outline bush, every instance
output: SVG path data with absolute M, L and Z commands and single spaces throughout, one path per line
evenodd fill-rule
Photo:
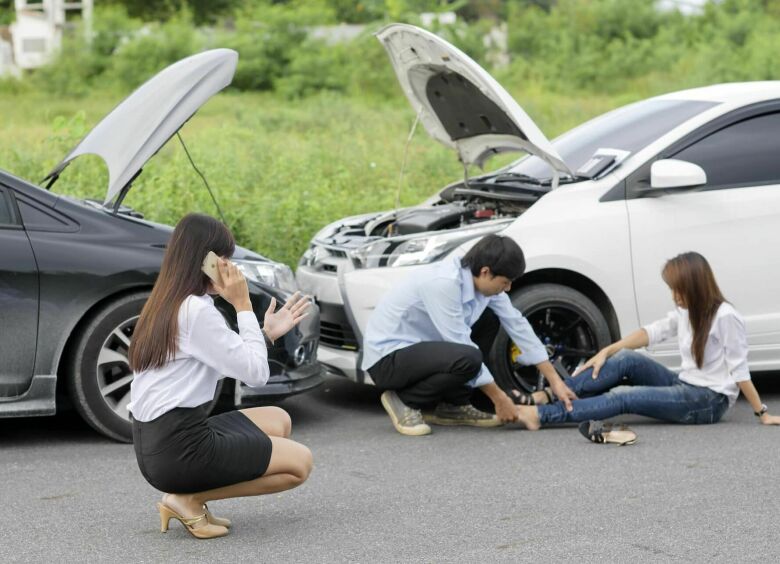
M 109 82 L 118 84 L 125 90 L 135 88 L 168 65 L 202 50 L 205 43 L 204 38 L 196 30 L 189 15 L 185 11 L 177 17 L 160 24 L 147 24 L 133 35 L 120 43 L 113 52 L 110 66 L 106 74 Z
M 83 96 L 96 86 L 106 87 L 106 73 L 112 62 L 111 58 L 118 45 L 128 38 L 140 28 L 142 22 L 129 18 L 123 7 L 109 5 L 96 8 L 90 41 L 86 40 L 83 28 L 80 24 L 64 37 L 61 50 L 50 64 L 32 72 L 32 80 L 37 88 L 57 94 L 68 94 L 78 96 Z

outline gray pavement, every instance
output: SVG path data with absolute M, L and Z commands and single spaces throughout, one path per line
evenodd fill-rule
M 159 532 L 155 506 L 159 494 L 142 479 L 131 447 L 101 439 L 72 413 L 51 418 L 0 420 L 0 562 L 224 562 L 520 562 L 546 560 L 573 562 L 780 562 L 780 498 L 779 461 L 780 429 L 760 426 L 743 400 L 718 425 L 699 427 L 659 424 L 640 418 L 627 419 L 640 436 L 638 444 L 627 447 L 592 445 L 571 426 L 532 433 L 516 428 L 484 429 L 435 428 L 433 436 L 404 438 L 393 431 L 373 388 L 333 378 L 317 391 L 282 403 L 293 417 L 294 438 L 312 447 L 316 467 L 309 481 L 297 490 L 277 495 L 212 503 L 212 510 L 235 521 L 233 532 L 226 538 L 208 541 L 193 540 L 177 522 L 166 535 Z M 780 413 L 780 376 L 758 380 L 759 389 L 773 412 Z

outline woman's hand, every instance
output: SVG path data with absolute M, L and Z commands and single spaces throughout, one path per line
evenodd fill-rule
M 298 324 L 308 314 L 307 310 L 310 304 L 307 298 L 300 295 L 300 291 L 290 297 L 282 308 L 275 312 L 276 304 L 275 298 L 272 298 L 270 305 L 264 316 L 264 325 L 263 329 L 268 338 L 273 342 L 279 337 L 285 334 Z
M 609 349 L 609 347 L 603 349 L 591 358 L 574 372 L 573 376 L 575 376 L 589 368 L 593 368 L 592 377 L 595 381 L 601 368 L 612 354 Z
M 233 263 L 228 260 L 221 258 L 218 263 L 218 267 L 220 274 L 222 285 L 212 282 L 212 284 L 219 295 L 231 304 L 238 311 L 252 311 L 252 305 L 249 297 L 248 286 L 245 278 L 241 272 Z
M 768 413 L 764 413 L 760 418 L 761 423 L 765 425 L 780 425 L 780 416 L 771 415 Z

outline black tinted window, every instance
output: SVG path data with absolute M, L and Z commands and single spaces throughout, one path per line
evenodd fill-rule
M 58 230 L 68 224 L 51 214 L 29 204 L 22 199 L 18 199 L 19 210 L 21 214 L 23 223 L 27 230 Z
M 566 164 L 575 171 L 588 161 L 599 148 L 612 148 L 636 153 L 674 128 L 704 111 L 715 106 L 714 102 L 666 99 L 660 100 L 652 99 L 632 104 L 609 112 L 586 123 L 555 139 L 552 143 Z M 548 178 L 551 174 L 550 166 L 536 156 L 529 156 L 510 166 L 512 171 L 538 178 Z
M 13 218 L 10 207 L 10 202 L 7 194 L 2 190 L 0 190 L 0 225 L 6 225 L 14 223 Z
M 732 187 L 780 183 L 780 113 L 764 115 L 739 122 L 718 131 L 689 147 L 677 153 L 674 158 L 697 164 L 703 168 L 707 176 L 707 187 Z

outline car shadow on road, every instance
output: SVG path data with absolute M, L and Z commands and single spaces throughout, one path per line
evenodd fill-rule
M 375 387 L 356 383 L 341 377 L 329 376 L 321 386 L 307 393 L 289 398 L 278 405 L 289 412 L 295 424 L 305 426 L 322 424 L 347 416 L 361 414 L 384 415 L 379 399 L 380 393 Z M 67 410 L 50 417 L 0 418 L 0 448 L 15 447 L 33 447 L 65 442 L 84 444 L 116 444 L 90 428 L 74 410 Z M 754 375 L 754 382 L 764 401 L 774 403 L 780 398 L 780 372 Z M 630 418 L 633 424 L 658 424 L 652 419 Z M 771 410 L 780 413 L 772 404 Z
M 379 400 L 380 393 L 375 387 L 356 383 L 339 376 L 328 376 L 323 384 L 314 390 L 304 394 L 286 399 L 277 405 L 288 412 L 293 420 L 295 427 L 314 425 L 327 425 L 342 420 L 362 415 L 375 414 L 379 415 L 384 413 Z
M 74 410 L 65 410 L 53 416 L 39 417 L 7 418 L 0 419 L 0 447 L 4 448 L 22 446 L 27 447 L 46 446 L 52 444 L 72 443 L 85 444 L 118 444 L 93 430 Z
M 780 372 L 774 372 L 770 373 L 764 373 L 752 376 L 754 384 L 760 395 L 770 397 L 780 395 Z

